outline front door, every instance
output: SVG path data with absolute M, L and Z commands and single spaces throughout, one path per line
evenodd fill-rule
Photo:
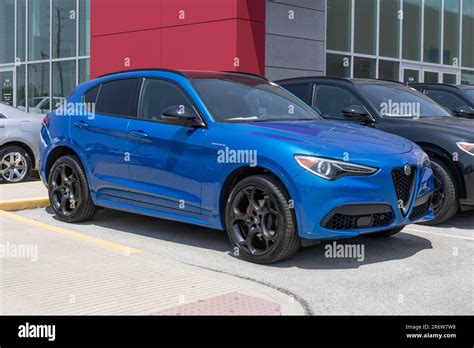
M 14 81 L 15 81 L 15 69 L 4 69 L 0 68 L 0 101 L 7 104 L 11 106 L 15 106 L 15 94 L 16 90 Z
M 184 215 L 191 217 L 197 217 L 201 208 L 201 191 L 203 178 L 203 157 L 205 152 L 202 145 L 207 134 L 207 128 L 194 128 L 179 124 L 163 116 L 163 111 L 168 108 L 177 106 L 181 108 L 196 111 L 186 93 L 174 82 L 158 79 L 146 79 L 143 84 L 139 107 L 138 118 L 131 120 L 128 128 L 129 138 L 131 143 L 130 158 L 131 194 L 133 198 L 142 208 L 154 210 L 167 214 Z

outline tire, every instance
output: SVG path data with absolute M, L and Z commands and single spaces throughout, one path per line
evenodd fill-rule
M 383 231 L 371 233 L 363 235 L 363 236 L 376 239 L 379 238 L 386 238 L 394 235 L 402 231 L 405 227 L 405 226 L 401 227 L 398 227 L 396 228 Z
M 0 183 L 16 183 L 23 182 L 27 181 L 30 177 L 33 165 L 32 163 L 32 159 L 28 153 L 21 147 L 17 146 L 7 146 L 7 147 L 0 149 Z
M 289 258 L 295 254 L 301 246 L 301 241 L 297 233 L 294 211 L 289 205 L 290 198 L 283 186 L 272 175 L 258 175 L 245 178 L 236 184 L 228 198 L 225 209 L 225 220 L 228 237 L 234 248 L 244 260 L 260 264 L 271 264 Z
M 454 217 L 459 210 L 459 197 L 452 172 L 445 163 L 433 157 L 431 160 L 432 167 L 435 177 L 435 193 L 433 197 L 433 209 L 435 213 L 435 219 L 425 222 L 419 224 L 434 226 L 432 225 L 438 225 L 447 221 Z M 437 195 L 441 195 L 442 198 L 439 199 L 439 205 L 437 199 Z M 442 192 L 439 191 L 441 188 Z
M 89 220 L 93 217 L 97 210 L 92 201 L 88 184 L 87 179 L 80 161 L 77 156 L 64 156 L 55 161 L 49 173 L 48 184 L 48 192 L 51 205 L 57 218 L 64 222 L 72 223 L 81 222 Z

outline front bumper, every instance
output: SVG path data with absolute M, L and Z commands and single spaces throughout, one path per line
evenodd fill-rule
M 381 159 L 378 164 L 376 158 L 371 165 L 380 169 L 376 174 L 369 176 L 360 176 L 344 177 L 335 181 L 327 181 L 314 175 L 307 171 L 301 172 L 294 179 L 298 186 L 299 198 L 295 204 L 300 238 L 314 240 L 322 240 L 348 238 L 364 234 L 392 229 L 414 223 L 432 220 L 434 216 L 431 206 L 431 197 L 434 186 L 433 173 L 431 168 L 423 168 L 417 162 L 412 153 L 408 154 Z M 407 163 L 415 169 L 411 196 L 405 205 L 401 205 L 392 174 L 392 170 L 405 166 Z

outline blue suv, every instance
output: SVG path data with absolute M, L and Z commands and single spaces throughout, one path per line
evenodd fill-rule
M 428 157 L 417 145 L 400 137 L 358 125 L 337 123 L 323 120 L 319 114 L 287 91 L 261 77 L 245 73 L 189 71 L 180 72 L 162 69 L 143 69 L 109 74 L 78 86 L 64 104 L 45 118 L 41 133 L 41 178 L 48 188 L 51 205 L 58 219 L 68 222 L 78 222 L 91 219 L 100 206 L 189 223 L 226 231 L 235 250 L 243 259 L 258 263 L 272 263 L 290 257 L 301 247 L 319 240 L 329 240 L 363 235 L 375 236 L 390 236 L 402 230 L 408 224 L 432 219 L 431 200 L 433 188 L 433 176 Z

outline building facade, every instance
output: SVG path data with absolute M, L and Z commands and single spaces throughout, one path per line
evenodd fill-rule
M 0 0 L 0 100 L 29 111 L 47 112 L 71 92 L 76 84 L 112 71 L 148 67 L 244 71 L 265 74 L 270 80 L 298 76 L 323 75 L 392 79 L 407 82 L 437 82 L 474 84 L 474 0 L 5 0 Z

